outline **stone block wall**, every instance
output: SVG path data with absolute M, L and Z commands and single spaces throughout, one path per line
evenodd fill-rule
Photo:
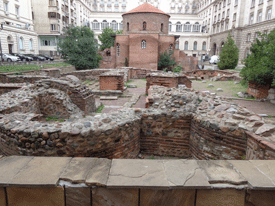
M 181 116 L 177 118 L 171 115 L 167 116 L 163 114 L 164 115 L 148 115 L 144 114 L 142 118 L 141 132 L 140 139 L 140 152 L 147 155 L 174 156 L 178 157 L 187 158 L 191 156 L 189 148 L 190 128 L 191 120 L 191 116 Z
M 187 74 L 188 76 L 199 77 L 202 79 L 210 79 L 212 77 L 227 76 L 231 76 L 234 74 L 231 72 L 220 70 L 194 70 L 196 71 L 187 72 Z
M 75 76 L 82 81 L 89 80 L 99 80 L 99 76 L 104 73 L 112 71 L 114 69 L 92 69 L 90 70 L 85 70 L 75 71 L 68 73 L 62 74 L 62 77 L 64 77 L 68 75 L 72 75 Z
M 268 96 L 267 99 L 271 101 L 273 103 L 275 103 L 275 87 L 271 88 L 270 89 L 268 92 Z
M 260 85 L 256 83 L 252 82 L 249 82 L 248 85 L 247 93 L 252 95 L 254 97 L 258 99 L 267 98 L 269 93 L 268 92 L 270 88 L 270 85 Z
M 100 85 L 100 90 L 117 90 L 124 91 L 124 75 L 120 74 L 110 74 L 106 75 L 104 74 L 100 76 L 100 81 L 99 79 Z
M 1 173 L 0 180 L 0 204 L 4 206 L 23 206 L 52 205 L 73 206 L 77 205 L 86 206 L 103 206 L 107 205 L 122 206 L 146 206 L 157 205 L 164 206 L 168 205 L 179 206 L 219 206 L 223 205 L 238 206 L 273 206 L 275 201 L 275 193 L 274 176 L 271 171 L 275 166 L 275 161 L 227 161 L 171 160 L 122 160 L 114 160 L 94 158 L 40 157 L 29 156 L 25 157 L 12 156 L 0 158 Z
M 168 87 L 178 87 L 179 84 L 183 84 L 184 85 L 188 88 L 191 88 L 192 82 L 185 76 L 183 76 L 171 73 L 172 74 L 166 73 L 159 73 L 161 74 L 155 73 L 150 73 L 152 74 L 147 74 L 146 79 L 146 94 L 148 94 L 148 91 L 150 87 L 154 85 Z
M 0 84 L 0 95 L 5 94 L 3 93 L 7 93 L 13 90 L 16 90 L 22 88 L 23 85 L 24 87 L 24 84 Z

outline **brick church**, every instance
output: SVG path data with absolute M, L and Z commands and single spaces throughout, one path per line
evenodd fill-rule
M 173 56 L 178 64 L 182 64 L 183 70 L 188 71 L 195 69 L 197 64 L 197 58 L 188 56 L 183 51 L 178 50 L 179 36 L 168 34 L 169 28 L 169 20 L 170 16 L 157 8 L 147 3 L 144 3 L 138 7 L 122 15 L 123 19 L 123 34 L 115 35 L 115 46 L 100 52 L 103 58 L 100 65 L 100 68 L 118 68 L 125 67 L 125 61 L 127 58 L 128 66 L 132 67 L 149 69 L 154 70 L 158 70 L 158 62 L 160 54 L 166 51 L 173 51 Z

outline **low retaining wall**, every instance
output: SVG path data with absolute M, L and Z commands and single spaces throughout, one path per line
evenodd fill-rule
M 0 95 L 5 94 L 3 93 L 8 93 L 8 92 L 22 88 L 22 87 L 26 85 L 24 84 L 1 84 L 0 82 Z
M 171 88 L 172 87 L 178 87 L 178 85 L 184 85 L 188 88 L 191 88 L 192 83 L 186 76 L 178 75 L 180 74 L 168 73 L 150 73 L 152 74 L 147 74 L 146 79 L 146 94 L 148 94 L 148 91 L 150 87 L 154 85 L 167 87 Z
M 172 160 L 116 160 L 88 158 L 35 157 L 31 156 L 27 157 L 9 156 L 0 159 L 1 174 L 0 179 L 0 204 L 7 206 L 17 205 L 22 206 L 52 205 L 73 206 L 78 205 L 87 206 L 91 205 L 96 206 L 110 205 L 129 206 L 169 205 L 178 206 L 216 206 L 220 205 L 241 206 L 258 205 L 256 206 L 274 205 L 275 189 L 275 178 L 269 168 L 275 168 L 275 161 L 218 161 Z
M 186 72 L 188 76 L 199 77 L 202 79 L 210 79 L 212 77 L 227 76 L 231 76 L 235 73 L 221 70 L 196 70 L 194 71 Z
M 253 95 L 253 97 L 257 98 L 258 99 L 267 98 L 269 93 L 268 92 L 270 88 L 270 85 L 260 85 L 253 82 L 249 82 L 248 85 L 247 93 Z

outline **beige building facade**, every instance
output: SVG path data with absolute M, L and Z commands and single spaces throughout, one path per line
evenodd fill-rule
M 32 19 L 31 0 L 0 0 L 0 18 L 1 28 L 0 35 L 2 51 L 4 53 L 30 53 L 34 54 L 38 53 L 38 40 L 36 32 L 34 30 L 34 25 Z
M 39 47 L 39 53 L 54 56 L 58 55 L 57 48 L 58 39 L 64 32 L 62 30 L 71 24 L 77 26 L 89 26 L 89 22 L 88 19 L 91 14 L 91 0 L 45 0 L 41 1 L 36 0 L 32 0 L 32 4 L 34 23 L 34 28 L 38 35 Z

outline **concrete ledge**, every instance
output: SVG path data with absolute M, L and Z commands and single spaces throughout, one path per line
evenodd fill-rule
M 233 161 L 167 160 L 153 160 L 119 159 L 112 160 L 95 158 L 38 157 L 23 157 L 11 156 L 0 159 L 1 172 L 0 184 L 5 187 L 0 188 L 0 205 L 12 206 L 63 205 L 69 206 L 76 205 L 117 205 L 124 206 L 153 205 L 206 206 L 231 205 L 235 206 L 256 205 L 273 205 L 275 198 L 275 161 Z

